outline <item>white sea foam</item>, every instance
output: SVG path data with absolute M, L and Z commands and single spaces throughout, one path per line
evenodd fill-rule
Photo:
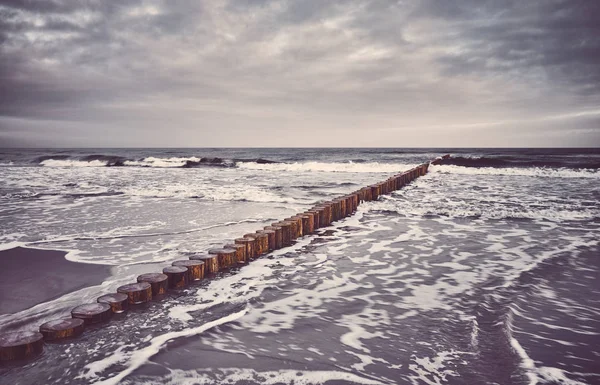
M 287 196 L 278 195 L 277 193 L 255 186 L 249 185 L 234 184 L 227 186 L 212 185 L 208 184 L 204 185 L 179 183 L 157 186 L 124 188 L 123 192 L 129 196 L 168 198 L 197 198 L 218 201 L 238 201 L 261 202 L 290 203 L 296 202 L 294 198 Z
M 416 165 L 410 164 L 382 163 L 377 162 L 367 163 L 355 163 L 351 162 L 343 163 L 331 163 L 310 161 L 312 162 L 306 162 L 265 164 L 261 164 L 253 162 L 239 163 L 236 166 L 241 169 L 273 171 L 298 172 L 323 172 L 346 173 L 395 173 L 406 170 Z
M 40 162 L 41 165 L 47 167 L 72 167 L 70 168 L 77 167 L 101 167 L 106 166 L 107 162 L 99 160 L 86 161 L 65 159 L 47 159 Z
M 181 167 L 186 164 L 187 161 L 198 162 L 202 159 L 201 158 L 193 157 L 185 158 L 187 157 L 174 157 L 168 158 L 148 157 L 141 160 L 134 161 L 128 160 L 123 163 L 127 166 L 152 167 L 159 168 L 168 168 Z
M 196 335 L 215 327 L 237 320 L 246 314 L 246 309 L 240 311 L 202 325 L 197 327 L 186 329 L 176 332 L 167 333 L 151 338 L 149 345 L 130 354 L 126 354 L 122 357 L 117 357 L 109 356 L 101 360 L 90 363 L 85 367 L 86 373 L 79 378 L 96 379 L 98 373 L 108 368 L 113 364 L 117 362 L 126 362 L 127 367 L 116 375 L 107 379 L 92 382 L 93 384 L 104 385 L 115 385 L 122 381 L 127 376 L 146 363 L 150 358 L 156 354 L 170 341 L 178 338 Z
M 522 168 L 503 168 L 481 167 L 467 167 L 452 165 L 431 165 L 428 172 L 454 174 L 479 175 L 519 176 L 541 177 L 548 178 L 592 178 L 596 179 L 600 178 L 600 172 L 594 169 L 542 168 L 538 167 Z
M 374 379 L 365 378 L 352 373 L 340 371 L 283 370 L 265 371 L 257 371 L 252 369 L 238 368 L 220 368 L 218 369 L 210 368 L 208 369 L 188 371 L 178 370 L 171 370 L 169 375 L 162 377 L 158 377 L 144 378 L 144 384 L 149 385 L 211 385 L 216 383 L 226 385 L 231 385 L 249 382 L 254 382 L 266 385 L 284 384 L 305 385 L 318 385 L 327 383 L 329 381 L 344 381 L 364 385 L 385 385 L 389 383 Z
M 455 351 L 446 351 L 440 352 L 433 358 L 427 357 L 420 358 L 413 355 L 412 359 L 415 363 L 409 365 L 409 369 L 417 375 L 413 377 L 413 383 L 424 383 L 430 385 L 439 385 L 442 383 L 446 382 L 446 377 L 451 376 L 458 376 L 458 373 L 452 370 L 447 368 L 447 363 L 452 361 L 461 354 Z

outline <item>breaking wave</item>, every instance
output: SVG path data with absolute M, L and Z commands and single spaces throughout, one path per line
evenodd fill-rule
M 547 168 L 541 167 L 519 168 L 471 167 L 452 165 L 436 165 L 429 168 L 432 172 L 469 175 L 489 175 L 512 176 L 526 176 L 535 177 L 558 178 L 600 178 L 600 172 L 596 169 L 582 169 L 560 168 Z
M 168 158 L 156 157 L 147 157 L 135 160 L 119 156 L 107 155 L 90 155 L 79 158 L 71 158 L 66 155 L 59 155 L 57 156 L 43 156 L 36 159 L 37 163 L 42 166 L 49 167 L 137 167 L 164 168 L 184 168 L 207 167 L 234 167 L 239 164 L 249 162 L 262 165 L 265 164 L 273 164 L 277 162 L 271 160 L 259 158 L 255 159 L 227 159 L 216 157 L 172 157 Z
M 356 163 L 352 162 L 340 163 L 333 163 L 309 161 L 309 162 L 282 163 L 272 164 L 261 164 L 257 162 L 249 162 L 236 165 L 242 169 L 256 170 L 273 171 L 302 172 L 327 172 L 350 173 L 394 173 L 402 171 L 414 166 L 405 164 L 393 163 L 381 163 L 377 162 L 365 163 Z
M 439 165 L 451 165 L 464 167 L 485 168 L 561 168 L 584 169 L 592 169 L 596 170 L 600 168 L 600 161 L 594 157 L 590 158 L 581 158 L 574 161 L 572 158 L 566 160 L 559 157 L 550 157 L 534 160 L 530 158 L 505 156 L 503 157 L 480 157 L 458 156 L 453 156 L 448 158 L 439 160 Z

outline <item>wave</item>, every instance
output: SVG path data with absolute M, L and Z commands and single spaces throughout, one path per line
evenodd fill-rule
M 560 168 L 583 169 L 600 169 L 600 162 L 595 159 L 591 159 L 583 161 L 581 159 L 573 160 L 572 158 L 568 160 L 560 160 L 556 158 L 542 159 L 537 159 L 513 157 L 510 156 L 493 158 L 489 157 L 481 157 L 458 156 L 454 157 L 449 157 L 438 161 L 437 165 L 451 165 L 465 167 L 474 167 L 479 168 L 483 167 L 490 168 Z
M 45 155 L 43 156 L 38 157 L 35 159 L 35 163 L 41 163 L 47 160 L 65 160 L 70 158 L 70 155 Z
M 249 162 L 262 165 L 267 164 L 275 164 L 279 162 L 262 158 L 246 159 L 227 159 L 216 157 L 171 157 L 167 158 L 157 157 L 149 157 L 138 159 L 129 159 L 121 156 L 111 155 L 94 154 L 85 156 L 80 158 L 72 158 L 67 155 L 44 156 L 36 158 L 37 163 L 42 166 L 49 167 L 139 167 L 162 168 L 185 168 L 208 167 L 234 167 L 239 164 Z
M 331 163 L 311 161 L 309 162 L 282 163 L 270 164 L 264 164 L 253 162 L 242 163 L 237 165 L 238 168 L 252 170 L 275 171 L 298 172 L 323 172 L 346 173 L 393 173 L 403 171 L 415 165 L 411 165 L 394 163 L 381 163 L 377 162 L 365 163 L 356 163 L 352 162 L 340 163 Z
M 291 197 L 282 196 L 268 190 L 253 186 L 228 186 L 206 185 L 199 186 L 177 185 L 166 185 L 168 186 L 150 188 L 146 187 L 142 189 L 136 188 L 126 189 L 122 192 L 128 196 L 156 198 L 189 198 L 216 201 L 231 201 L 269 203 L 296 203 L 295 199 Z
M 99 160 L 84 161 L 80 160 L 72 159 L 56 159 L 53 158 L 49 159 L 42 160 L 39 164 L 46 167 L 102 167 L 107 166 L 107 162 Z
M 528 168 L 517 168 L 473 167 L 469 167 L 453 165 L 432 165 L 429 170 L 431 172 L 454 174 L 473 175 L 488 175 L 511 176 L 526 176 L 550 178 L 591 178 L 596 179 L 600 178 L 600 172 L 596 169 L 583 169 L 532 167 Z

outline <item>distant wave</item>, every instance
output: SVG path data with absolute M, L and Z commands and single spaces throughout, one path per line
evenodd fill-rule
M 413 166 L 412 164 L 370 162 L 360 159 L 356 161 L 340 162 L 322 162 L 312 161 L 304 162 L 284 163 L 262 158 L 251 159 L 243 158 L 234 158 L 230 159 L 215 157 L 148 157 L 135 160 L 113 155 L 88 155 L 83 157 L 73 158 L 67 156 L 49 157 L 38 157 L 39 165 L 46 167 L 139 167 L 162 168 L 189 168 L 210 167 L 237 168 L 249 170 L 267 171 L 302 172 L 366 173 L 393 173 L 405 170 Z
M 465 167 L 478 167 L 501 168 L 531 168 L 535 167 L 542 168 L 562 168 L 564 167 L 576 169 L 600 169 L 600 162 L 594 159 L 578 161 L 565 161 L 554 158 L 532 160 L 532 159 L 513 157 L 500 157 L 496 158 L 488 157 L 473 157 L 453 156 L 439 161 L 438 165 L 451 165 Z
M 301 172 L 326 172 L 349 173 L 394 173 L 409 169 L 412 165 L 393 163 L 381 163 L 377 162 L 365 163 L 356 163 L 352 162 L 340 163 L 334 163 L 309 161 L 311 162 L 282 163 L 272 164 L 262 164 L 255 162 L 250 162 L 238 164 L 238 168 L 253 170 L 276 171 Z
M 437 165 L 430 168 L 431 172 L 458 174 L 483 175 L 525 176 L 555 178 L 600 178 L 600 172 L 596 169 L 583 169 L 532 167 L 528 168 L 505 168 L 483 167 L 469 167 L 453 165 Z
M 122 156 L 95 154 L 77 158 L 73 158 L 67 155 L 55 155 L 43 156 L 36 158 L 36 162 L 41 166 L 50 167 L 140 167 L 163 168 L 185 168 L 208 167 L 234 167 L 238 164 L 248 162 L 259 164 L 274 164 L 278 162 L 272 160 L 259 158 L 253 159 L 227 159 L 215 157 L 171 157 L 167 158 L 157 157 L 149 157 L 138 159 L 128 159 Z

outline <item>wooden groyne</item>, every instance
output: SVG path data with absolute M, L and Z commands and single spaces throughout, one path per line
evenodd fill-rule
M 308 210 L 272 224 L 252 233 L 246 234 L 225 245 L 191 257 L 187 260 L 179 260 L 164 268 L 162 272 L 143 274 L 137 277 L 137 281 L 119 287 L 116 293 L 104 295 L 98 298 L 96 303 L 82 304 L 71 310 L 71 318 L 52 320 L 41 325 L 37 331 L 20 331 L 0 335 L 0 361 L 8 361 L 29 359 L 43 353 L 44 342 L 54 341 L 81 336 L 87 326 L 100 324 L 108 322 L 113 314 L 126 312 L 129 308 L 149 301 L 162 299 L 167 291 L 180 289 L 198 281 L 212 278 L 219 272 L 243 265 L 267 253 L 292 245 L 296 239 L 312 234 L 316 231 L 353 214 L 361 203 L 376 200 L 379 196 L 388 194 L 401 188 L 417 178 L 427 173 L 430 164 L 436 164 L 450 156 L 446 155 L 430 162 L 424 163 L 407 171 L 394 175 L 386 180 L 360 189 L 351 193 L 317 204 Z

